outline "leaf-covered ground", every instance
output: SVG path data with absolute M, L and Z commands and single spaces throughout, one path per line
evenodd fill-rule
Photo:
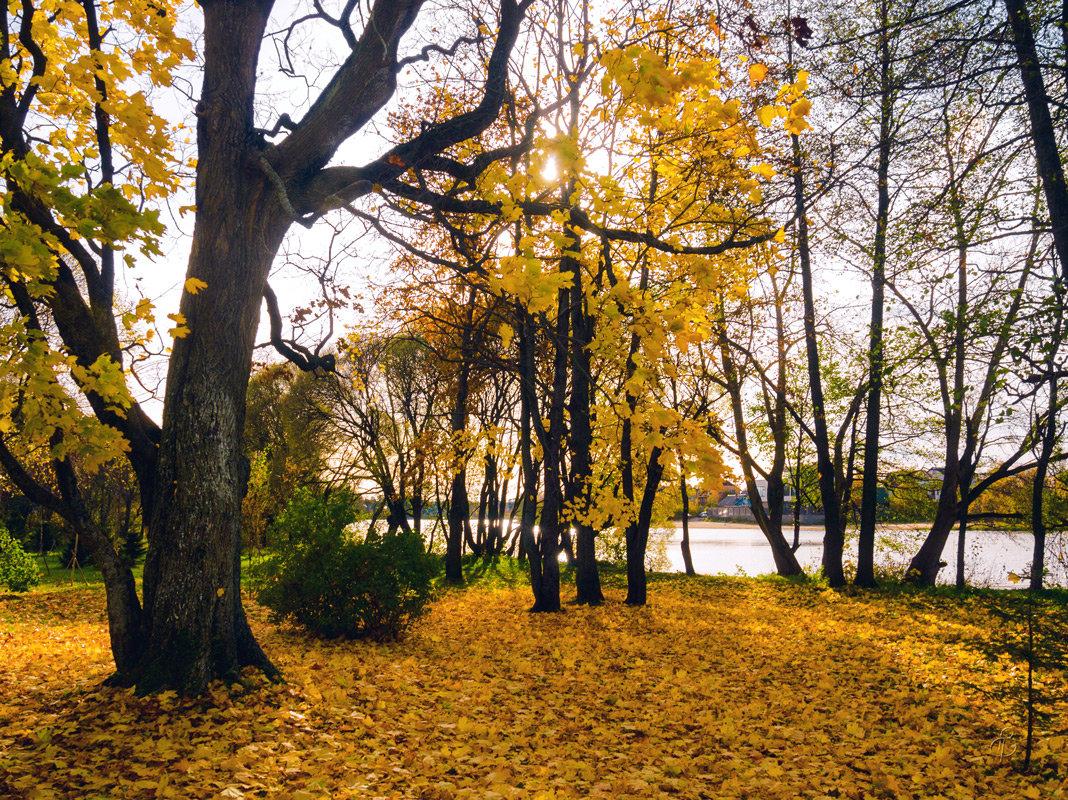
M 292 629 L 275 627 L 253 608 L 255 630 L 290 682 L 272 686 L 256 676 L 193 700 L 168 695 L 146 698 L 99 686 L 110 670 L 99 588 L 0 597 L 0 796 L 36 798 L 453 798 L 649 797 L 712 798 L 1068 798 L 1068 716 L 1062 708 L 1043 734 L 1032 774 L 1022 776 L 1010 751 L 1021 744 L 1018 712 L 975 686 L 1006 686 L 1022 678 L 1013 663 L 984 661 L 970 643 L 992 627 L 981 600 L 949 602 L 927 598 L 845 596 L 813 588 L 740 580 L 677 580 L 651 585 L 651 607 L 636 610 L 621 604 L 623 592 L 610 590 L 606 606 L 551 615 L 527 615 L 528 593 L 522 589 L 475 589 L 445 595 L 403 643 L 317 642 Z

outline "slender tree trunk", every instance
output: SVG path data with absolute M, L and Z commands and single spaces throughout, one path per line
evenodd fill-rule
M 969 303 L 967 265 L 967 243 L 963 218 L 959 214 L 960 204 L 954 191 L 952 204 L 958 233 L 958 303 L 954 337 L 954 373 L 952 386 L 936 352 L 934 356 L 939 367 L 943 396 L 946 444 L 945 466 L 935 518 L 922 546 L 910 562 L 906 575 L 908 580 L 918 585 L 934 586 L 942 564 L 941 557 L 954 523 L 966 517 L 975 471 L 975 463 L 982 445 L 978 432 L 981 422 L 987 416 L 991 398 L 1000 378 L 1001 364 L 1025 294 L 1024 290 L 1033 266 L 1039 240 L 1037 235 L 1032 235 L 1031 248 L 1016 287 L 1015 296 L 1001 325 L 1001 331 L 985 366 L 985 379 L 970 416 L 965 415 L 964 405 L 966 386 L 966 330 L 969 325 Z
M 470 373 L 473 356 L 473 310 L 476 290 L 472 287 L 469 294 L 462 335 L 461 351 L 458 366 L 456 393 L 450 424 L 456 462 L 451 482 L 445 566 L 445 580 L 455 586 L 463 583 L 462 554 L 465 533 L 470 540 L 469 522 L 470 510 L 467 488 L 467 475 L 466 468 L 469 455 L 467 447 L 461 440 L 466 428 Z
M 798 239 L 797 243 L 802 282 L 804 334 L 814 428 L 813 442 L 817 459 L 817 479 L 824 511 L 824 533 L 822 571 L 830 586 L 837 587 L 845 584 L 843 564 L 844 542 L 844 526 L 835 485 L 836 476 L 827 425 L 817 336 L 806 199 L 804 179 L 804 164 L 799 135 L 791 134 L 795 212 L 798 222 Z M 787 37 L 790 79 L 797 77 L 793 63 L 793 37 Z M 795 545 L 792 551 L 796 552 L 798 534 L 795 530 Z M 792 13 L 788 3 L 787 16 Z
M 875 531 L 878 507 L 878 475 L 881 401 L 885 362 L 883 339 L 883 319 L 886 259 L 886 240 L 890 208 L 889 176 L 892 142 L 892 121 L 894 97 L 891 81 L 891 56 L 889 51 L 888 0 L 880 2 L 880 24 L 882 29 L 878 35 L 881 101 L 877 172 L 877 210 L 872 269 L 872 299 L 869 350 L 869 379 L 866 421 L 857 571 L 854 580 L 856 586 L 875 587 L 874 566 Z
M 680 490 L 682 505 L 682 540 L 681 547 L 686 575 L 696 575 L 691 553 L 689 531 L 689 497 L 686 473 L 682 468 L 680 479 Z M 681 451 L 678 456 L 681 465 L 683 460 Z
M 1035 151 L 1037 165 L 1050 217 L 1055 248 L 1060 265 L 1062 280 L 1068 282 L 1068 193 L 1055 130 L 1049 108 L 1049 102 L 1036 49 L 1033 31 L 1025 0 L 1004 0 L 1027 104 L 1030 123 L 1030 134 Z
M 796 554 L 800 546 L 800 527 L 801 499 L 802 435 L 799 430 L 793 478 L 793 503 L 792 507 L 793 527 L 793 541 L 791 547 L 791 551 Z
M 792 133 L 795 208 L 798 220 L 798 248 L 802 282 L 806 355 L 815 434 L 813 442 L 817 458 L 818 483 L 824 512 L 824 537 L 822 563 L 824 576 L 832 587 L 842 586 L 845 582 L 843 566 L 844 530 L 835 482 L 836 471 L 832 459 L 825 409 L 817 335 L 808 231 L 807 208 L 804 191 L 803 164 L 799 137 Z
M 1050 217 L 1055 249 L 1060 266 L 1061 284 L 1056 290 L 1058 300 L 1063 300 L 1063 284 L 1068 282 L 1068 188 L 1049 106 L 1049 101 L 1037 53 L 1032 25 L 1025 0 L 1004 0 L 1027 104 L 1032 142 L 1035 149 L 1036 161 Z M 1036 590 L 1041 588 L 1043 579 L 1045 538 L 1046 532 L 1042 509 L 1044 486 L 1049 457 L 1046 444 L 1055 433 L 1057 382 L 1053 377 L 1050 382 L 1050 402 L 1047 428 L 1043 435 L 1042 453 L 1036 472 L 1032 503 L 1032 524 L 1034 535 L 1034 546 L 1031 573 L 1031 587 Z M 1062 23 L 1068 22 L 1068 3 L 1062 6 Z M 1068 43 L 1068 24 L 1062 28 L 1062 40 Z M 1068 61 L 1063 68 L 1068 73 Z
M 633 418 L 637 409 L 638 397 L 630 390 L 630 381 L 637 369 L 636 359 L 640 343 L 637 333 L 632 332 L 625 369 L 626 379 L 625 400 L 628 411 L 622 422 L 620 446 L 621 488 L 634 514 L 625 530 L 627 577 L 628 590 L 625 602 L 630 605 L 644 605 L 647 600 L 647 583 L 645 567 L 645 559 L 652 508 L 652 501 L 664 470 L 660 460 L 661 449 L 657 447 L 652 448 L 647 465 L 645 490 L 640 504 L 636 506 L 634 473 Z M 643 263 L 639 285 L 639 289 L 643 294 L 648 290 L 649 273 L 647 264 Z M 655 196 L 655 174 L 651 196 Z
M 957 571 L 956 576 L 956 587 L 959 591 L 966 587 L 965 568 L 966 542 L 968 510 L 968 496 L 970 489 L 970 481 L 961 483 L 961 496 L 958 527 L 958 534 L 956 560 Z
M 600 605 L 604 599 L 600 583 L 595 551 L 596 532 L 589 520 L 590 504 L 590 482 L 592 471 L 591 451 L 593 443 L 591 419 L 591 396 L 592 392 L 590 346 L 593 333 L 593 321 L 586 308 L 581 261 L 575 258 L 565 256 L 564 265 L 572 274 L 571 297 L 571 335 L 570 350 L 571 372 L 571 393 L 569 407 L 570 474 L 568 483 L 570 504 L 576 512 L 577 545 L 575 555 L 576 600 L 579 604 Z M 567 250 L 577 251 L 580 245 L 578 234 L 571 228 Z
M 117 671 L 110 681 L 116 683 L 128 682 L 128 677 L 137 666 L 143 654 L 145 643 L 142 627 L 142 609 L 130 565 L 125 563 L 113 544 L 100 528 L 93 524 L 81 493 L 73 467 L 67 459 L 53 461 L 52 466 L 62 501 L 62 507 L 53 506 L 53 499 L 25 473 L 5 446 L 0 445 L 0 460 L 12 481 L 28 497 L 58 512 L 74 529 L 78 541 L 84 542 L 94 564 L 100 569 L 105 588 L 110 645 Z
M 466 467 L 457 468 L 451 480 L 450 499 L 447 517 L 448 529 L 446 542 L 445 577 L 447 582 L 456 585 L 463 584 L 462 556 L 465 536 L 473 550 L 475 545 L 471 539 L 468 519 L 470 510 L 466 487 Z
M 531 589 L 536 602 L 544 592 L 538 541 L 535 532 L 537 516 L 538 476 L 539 468 L 533 456 L 534 416 L 537 412 L 535 344 L 533 319 L 525 308 L 517 308 L 517 313 L 522 321 L 519 333 L 520 377 L 520 448 L 523 479 L 523 494 L 520 524 L 520 557 L 528 560 Z
M 544 479 L 542 509 L 540 527 L 541 594 L 536 596 L 533 611 L 551 612 L 560 610 L 559 566 L 561 517 L 563 511 L 562 476 L 562 452 L 564 444 L 566 394 L 569 350 L 568 346 L 570 322 L 569 303 L 569 289 L 561 288 L 558 292 L 556 321 L 553 340 L 553 381 L 550 398 L 548 431 L 542 443 L 543 455 L 542 467 Z
M 940 485 L 940 496 L 932 526 L 919 550 L 910 563 L 907 574 L 909 580 L 918 585 L 934 585 L 938 573 L 943 565 L 941 559 L 948 537 L 959 520 L 961 502 L 958 501 L 958 493 L 961 487 L 959 480 L 960 476 L 959 463 L 957 456 L 959 441 L 952 440 L 947 443 L 947 456 L 946 472 Z
M 629 605 L 644 606 L 647 601 L 647 580 L 645 560 L 655 498 L 663 475 L 664 467 L 662 460 L 663 450 L 659 447 L 652 447 L 646 467 L 646 480 L 640 505 L 635 518 L 627 527 L 625 534 L 626 546 L 627 581 L 628 592 L 624 602 Z
M 1050 381 L 1048 412 L 1042 429 L 1040 454 L 1037 463 L 1033 483 L 1031 517 L 1032 515 L 1033 549 L 1029 584 L 1031 591 L 1040 591 L 1043 586 L 1045 562 L 1046 527 L 1044 513 L 1044 496 L 1049 463 L 1057 442 L 1058 380 L 1055 378 Z
M 760 497 L 749 447 L 744 415 L 744 400 L 737 368 L 731 354 L 724 323 L 721 316 L 720 351 L 724 377 L 734 422 L 736 442 L 752 512 L 771 549 L 778 574 L 784 576 L 800 575 L 803 571 L 782 532 L 782 517 L 783 499 L 781 455 L 777 447 L 778 474 L 769 473 L 767 505 Z M 774 482 L 771 478 L 778 477 Z
M 424 507 L 422 488 L 418 491 L 413 493 L 411 500 L 413 525 L 413 531 L 418 538 L 422 541 L 422 518 Z M 421 477 L 418 485 L 422 485 Z

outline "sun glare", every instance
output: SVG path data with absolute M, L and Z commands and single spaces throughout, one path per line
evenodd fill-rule
M 547 183 L 551 183 L 557 180 L 559 176 L 559 168 L 555 156 L 548 156 L 540 174 L 542 179 Z

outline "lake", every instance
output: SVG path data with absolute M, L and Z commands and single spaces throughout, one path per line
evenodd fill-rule
M 727 525 L 700 521 L 690 523 L 691 552 L 695 569 L 700 574 L 742 574 L 752 576 L 775 573 L 774 562 L 766 539 L 755 525 Z M 1009 572 L 1022 574 L 1028 570 L 1032 558 L 1033 539 L 1029 532 L 969 531 L 966 536 L 965 578 L 968 584 L 977 587 L 1010 588 Z M 925 532 L 887 528 L 877 534 L 876 563 L 882 567 L 905 566 L 922 543 Z M 1062 534 L 1047 536 L 1046 585 L 1068 586 L 1064 561 L 1068 556 L 1068 541 Z M 797 558 L 806 572 L 816 572 L 822 556 L 822 527 L 802 527 Z M 939 583 L 953 583 L 956 579 L 956 558 L 957 536 L 955 531 L 949 537 L 941 559 L 949 563 L 939 574 Z M 684 571 L 681 549 L 681 523 L 676 523 L 675 528 L 663 532 L 668 535 L 667 554 L 673 570 Z M 856 536 L 847 543 L 847 560 L 856 561 Z M 787 539 L 792 542 L 792 526 L 787 533 Z

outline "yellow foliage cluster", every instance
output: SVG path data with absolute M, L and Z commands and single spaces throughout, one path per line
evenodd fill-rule
M 4 229 L 0 241 L 0 271 L 5 279 L 4 301 L 26 315 L 29 304 L 49 305 L 57 278 L 68 270 L 85 269 L 102 284 L 112 280 L 105 266 L 76 263 L 110 251 L 119 263 L 133 264 L 134 254 L 159 255 L 158 241 L 163 232 L 156 205 L 178 188 L 183 167 L 172 146 L 175 129 L 153 110 L 146 91 L 170 84 L 177 65 L 193 57 L 192 44 L 175 33 L 178 5 L 171 0 L 114 0 L 93 5 L 61 0 L 10 6 L 9 22 L 18 29 L 0 62 L 0 87 L 14 108 L 25 110 L 26 149 L 8 145 L 0 159 L 0 212 Z M 120 454 L 127 446 L 115 432 L 83 413 L 84 395 L 94 393 L 120 417 L 132 403 L 122 366 L 103 356 L 91 364 L 81 363 L 23 316 L 14 315 L 0 325 L 0 432 L 16 428 L 24 434 L 26 448 L 52 447 L 54 458 L 76 453 L 89 471 Z M 152 337 L 153 305 L 144 298 L 117 313 L 123 345 L 142 345 Z
M 1018 680 L 1018 664 L 982 662 L 968 643 L 992 625 L 982 606 L 923 599 L 843 596 L 829 591 L 740 580 L 681 579 L 656 584 L 652 607 L 626 607 L 611 588 L 607 605 L 552 615 L 529 615 L 525 589 L 473 590 L 445 595 L 405 643 L 320 642 L 255 618 L 256 633 L 290 682 L 271 685 L 252 675 L 195 700 L 167 694 L 139 699 L 126 690 L 98 686 L 110 669 L 100 593 L 90 590 L 0 598 L 0 796 L 33 798 L 423 798 L 830 798 L 1064 798 L 1068 717 L 1062 708 L 1040 739 L 1033 773 L 1022 776 L 1003 749 L 1020 739 L 1010 710 L 966 687 Z

